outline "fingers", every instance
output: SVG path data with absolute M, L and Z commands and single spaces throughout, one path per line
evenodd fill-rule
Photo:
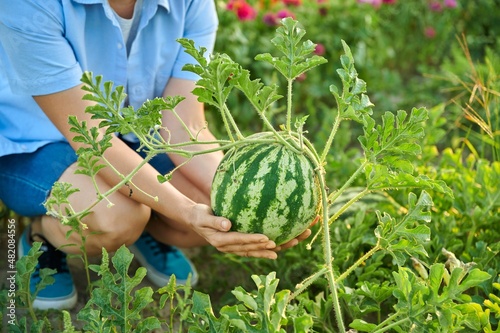
M 275 251 L 279 251 L 283 250 L 288 249 L 297 245 L 302 241 L 306 239 L 311 235 L 312 231 L 309 229 L 307 229 L 301 234 L 295 238 L 283 244 L 282 244 L 275 249 Z
M 272 251 L 246 251 L 244 252 L 232 252 L 235 254 L 244 257 L 251 257 L 269 259 L 273 260 L 277 259 L 278 256 L 276 252 Z
M 267 236 L 260 234 L 247 234 L 236 232 L 228 232 L 224 233 L 213 234 L 210 240 L 211 244 L 220 251 L 226 253 L 232 253 L 240 256 L 249 257 L 256 257 L 261 258 L 276 259 L 277 255 L 275 251 L 276 245 L 275 241 L 269 240 Z
M 210 240 L 211 244 L 221 251 L 224 250 L 224 252 L 234 252 L 240 249 L 243 251 L 259 250 L 272 249 L 276 247 L 276 245 L 274 241 L 269 240 L 267 236 L 260 234 L 245 234 L 237 232 L 227 232 L 225 233 L 219 233 L 212 235 Z
M 277 258 L 277 251 L 290 248 L 296 245 L 307 238 L 311 235 L 311 230 L 308 229 L 298 236 L 284 244 L 277 246 L 275 242 L 271 240 L 266 236 L 261 234 L 248 234 L 231 231 L 231 222 L 227 219 L 223 217 L 214 216 L 209 206 L 203 205 L 196 205 L 195 207 L 191 225 L 196 232 L 204 238 L 213 246 L 221 252 L 230 253 L 246 257 L 253 257 L 273 259 Z M 311 227 L 318 222 L 319 216 L 311 223 Z

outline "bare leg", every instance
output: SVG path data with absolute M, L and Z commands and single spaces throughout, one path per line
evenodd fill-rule
M 110 251 L 114 251 L 124 244 L 129 245 L 136 241 L 143 231 L 151 215 L 150 208 L 131 199 L 118 192 L 109 195 L 109 199 L 114 205 L 108 208 L 107 202 L 102 201 L 94 207 L 93 212 L 82 220 L 89 228 L 83 233 L 88 236 L 86 244 L 86 250 L 89 255 L 97 255 L 101 253 L 103 247 Z M 74 232 L 67 240 L 66 235 L 70 228 L 60 223 L 60 221 L 50 216 L 43 216 L 41 223 L 42 234 L 53 246 L 58 247 L 67 244 L 74 244 L 78 246 L 69 246 L 61 248 L 67 253 L 80 253 L 81 237 Z M 76 162 L 64 172 L 59 181 L 71 183 L 75 187 L 81 189 L 70 197 L 71 205 L 76 211 L 80 211 L 88 207 L 96 199 L 95 190 L 88 176 L 75 174 Z M 101 193 L 106 191 L 111 187 L 98 177 L 96 180 Z

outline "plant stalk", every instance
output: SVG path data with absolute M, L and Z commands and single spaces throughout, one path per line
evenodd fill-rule
M 293 79 L 288 78 L 290 79 L 286 80 L 288 81 L 287 90 L 287 113 L 286 120 L 287 122 L 286 127 L 290 135 L 292 131 L 291 121 L 292 115 L 292 93 Z
M 322 163 L 326 160 L 326 156 L 327 156 L 333 142 L 333 140 L 337 132 L 341 122 L 340 113 L 340 109 L 330 132 L 329 136 L 322 152 L 320 160 Z
M 390 324 L 384 327 L 382 327 L 374 331 L 371 332 L 373 333 L 381 333 L 389 331 L 392 328 L 402 324 L 410 320 L 410 318 L 406 317 Z M 390 317 L 389 318 L 395 317 L 397 316 L 396 314 Z M 380 327 L 380 325 L 376 327 Z
M 323 230 L 324 228 L 323 238 L 324 242 L 323 243 L 325 259 L 325 263 L 327 267 L 327 275 L 329 283 L 330 290 L 332 297 L 332 303 L 335 313 L 337 320 L 337 324 L 340 332 L 345 332 L 345 326 L 343 320 L 343 316 L 341 308 L 337 291 L 337 283 L 335 279 L 332 262 L 333 260 L 331 249 L 331 245 L 329 228 L 328 217 L 328 203 L 325 180 L 322 172 L 320 171 L 318 166 L 317 174 L 320 180 L 320 184 L 322 191 L 323 220 Z
M 378 240 L 376 245 L 369 251 L 366 253 L 361 257 L 343 273 L 337 277 L 337 282 L 344 280 L 347 276 L 369 258 L 378 251 L 381 250 L 380 241 L 381 240 Z
M 364 190 L 359 193 L 342 206 L 338 211 L 329 218 L 329 224 L 333 223 L 338 217 L 342 214 L 355 202 L 359 200 L 364 196 L 369 193 L 368 189 L 365 188 Z

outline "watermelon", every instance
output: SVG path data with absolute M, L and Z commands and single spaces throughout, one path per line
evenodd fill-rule
M 211 197 L 212 209 L 215 215 L 227 217 L 232 223 L 232 230 L 247 233 L 261 233 L 266 235 L 278 245 L 282 244 L 296 237 L 308 228 L 319 212 L 321 204 L 321 193 L 314 165 L 304 154 L 297 154 L 278 141 L 261 143 L 249 143 L 229 149 L 222 160 L 214 177 L 211 190 Z M 287 140 L 295 140 L 292 136 Z

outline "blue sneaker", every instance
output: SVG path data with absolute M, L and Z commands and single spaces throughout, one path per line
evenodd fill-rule
M 162 287 L 168 284 L 171 274 L 175 275 L 177 285 L 185 285 L 187 281 L 189 274 L 191 274 L 191 285 L 193 286 L 197 283 L 198 277 L 197 271 L 192 263 L 178 248 L 158 242 L 149 233 L 144 232 L 136 242 L 132 245 L 129 248 L 141 265 L 147 269 L 147 276 L 157 287 Z
M 70 272 L 67 265 L 65 253 L 54 248 L 44 237 L 37 235 L 44 241 L 40 249 L 43 252 L 38 259 L 38 264 L 31 276 L 30 283 L 30 290 L 32 294 L 36 291 L 36 286 L 40 281 L 39 269 L 48 268 L 54 269 L 58 272 L 53 275 L 55 282 L 40 291 L 34 300 L 33 307 L 40 310 L 55 309 L 69 309 L 75 306 L 77 299 L 77 292 Z M 30 234 L 31 228 L 27 227 L 24 231 L 20 239 L 20 243 L 18 249 L 18 257 L 26 256 L 32 247 L 33 240 Z

